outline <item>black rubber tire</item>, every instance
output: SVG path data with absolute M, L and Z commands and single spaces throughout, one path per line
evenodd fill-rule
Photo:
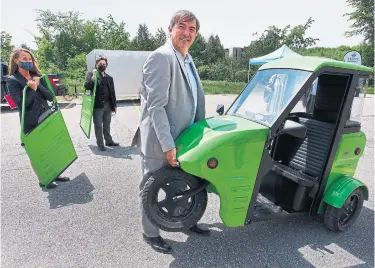
M 361 211 L 363 205 L 364 199 L 364 194 L 363 189 L 359 188 L 357 188 L 351 193 L 345 201 L 343 207 L 339 208 L 334 207 L 327 204 L 326 207 L 324 214 L 324 220 L 325 226 L 329 229 L 333 231 L 339 232 L 343 232 L 347 230 L 354 224 L 358 217 Z M 341 224 L 339 218 L 340 220 L 340 215 L 344 212 L 345 208 L 345 205 L 353 196 L 357 198 L 358 198 L 358 203 L 354 212 L 349 221 L 344 224 Z
M 162 230 L 170 232 L 180 232 L 185 231 L 196 224 L 201 218 L 206 210 L 208 198 L 207 190 L 205 189 L 192 197 L 193 204 L 189 214 L 184 217 L 176 219 L 177 218 L 171 218 L 166 215 L 161 216 L 158 212 L 157 202 L 155 202 L 159 190 L 162 185 L 171 179 L 178 179 L 187 183 L 191 189 L 197 189 L 200 185 L 200 179 L 177 168 L 168 167 L 164 167 L 153 174 L 147 181 L 144 186 L 142 193 L 142 204 L 146 217 L 157 227 Z

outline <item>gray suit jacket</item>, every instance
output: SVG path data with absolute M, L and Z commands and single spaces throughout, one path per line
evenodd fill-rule
M 167 151 L 175 148 L 175 140 L 190 124 L 193 119 L 194 111 L 194 102 L 192 90 L 182 56 L 173 46 L 170 42 L 167 43 L 151 53 L 145 62 L 143 69 L 143 79 L 141 87 L 141 114 L 138 127 L 133 139 L 132 146 L 136 145 L 144 156 L 154 158 L 165 159 Z M 193 61 L 192 64 L 196 78 L 198 87 L 197 92 L 197 107 L 194 122 L 205 119 L 205 98 L 203 88 L 197 71 Z

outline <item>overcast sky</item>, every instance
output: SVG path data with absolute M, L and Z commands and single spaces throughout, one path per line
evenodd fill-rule
M 236 46 L 241 47 L 249 45 L 250 41 L 256 39 L 251 35 L 255 32 L 262 33 L 268 26 L 274 25 L 281 29 L 289 24 L 293 26 L 306 23 L 310 15 L 315 21 L 308 31 L 308 35 L 319 39 L 317 46 L 333 47 L 341 45 L 356 45 L 361 42 L 362 36 L 346 38 L 343 33 L 349 29 L 350 23 L 343 14 L 352 11 L 345 0 L 282 0 L 247 0 L 219 1 L 209 0 L 176 1 L 166 0 L 121 1 L 109 0 L 104 1 L 94 0 L 85 1 L 69 0 L 56 1 L 52 0 L 35 0 L 31 1 L 20 0 L 16 1 L 1 1 L 1 28 L 13 36 L 12 42 L 17 46 L 24 42 L 35 49 L 32 35 L 28 31 L 38 35 L 38 30 L 34 21 L 36 17 L 35 9 L 49 9 L 54 12 L 77 11 L 81 12 L 84 19 L 93 19 L 111 14 L 117 22 L 124 21 L 126 25 L 126 30 L 134 37 L 140 24 L 145 23 L 153 34 L 160 26 L 166 31 L 172 14 L 179 9 L 188 9 L 195 13 L 201 23 L 201 33 L 206 37 L 211 33 L 218 34 L 225 48 Z

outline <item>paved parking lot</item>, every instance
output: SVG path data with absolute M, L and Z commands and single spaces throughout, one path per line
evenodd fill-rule
M 370 186 L 370 200 L 366 202 L 356 225 L 348 232 L 339 234 L 328 231 L 320 219 L 305 217 L 275 221 L 255 223 L 242 228 L 228 228 L 223 226 L 218 214 L 220 204 L 217 197 L 210 193 L 208 206 L 201 223 L 211 229 L 212 233 L 211 237 L 201 237 L 179 233 L 161 233 L 175 249 L 171 255 L 158 254 L 145 245 L 142 240 L 138 208 L 137 189 L 141 174 L 140 167 L 140 156 L 134 148 L 129 147 L 138 117 L 138 103 L 128 102 L 121 103 L 112 125 L 114 138 L 121 143 L 121 147 L 104 152 L 99 152 L 96 147 L 94 135 L 88 141 L 79 126 L 81 106 L 74 103 L 62 111 L 79 158 L 65 173 L 73 179 L 69 182 L 59 183 L 57 188 L 49 190 L 41 189 L 19 140 L 19 120 L 17 112 L 11 111 L 1 113 L 1 267 L 174 267 L 351 267 L 374 267 L 374 189 L 373 185 L 374 167 L 374 133 L 373 129 L 374 117 L 374 99 L 370 95 L 366 100 L 362 119 L 363 129 L 367 136 L 367 147 L 356 175 Z M 215 114 L 216 104 L 223 103 L 227 108 L 235 96 L 207 96 L 207 116 Z

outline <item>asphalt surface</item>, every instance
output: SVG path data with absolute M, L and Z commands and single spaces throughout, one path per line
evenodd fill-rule
M 142 239 L 137 195 L 138 183 L 141 176 L 140 157 L 136 149 L 129 147 L 138 119 L 137 103 L 127 102 L 121 103 L 112 125 L 114 139 L 121 143 L 121 147 L 105 152 L 98 152 L 93 132 L 90 140 L 86 138 L 79 126 L 81 106 L 74 103 L 64 109 L 63 114 L 79 158 L 64 174 L 72 178 L 71 182 L 60 182 L 57 188 L 49 190 L 41 189 L 19 140 L 19 122 L 18 113 L 13 111 L 3 111 L 1 118 L 1 267 L 174 267 L 340 267 L 374 267 L 374 128 L 374 99 L 370 95 L 366 100 L 362 121 L 363 129 L 367 136 L 367 147 L 356 174 L 357 178 L 366 182 L 370 189 L 370 200 L 366 202 L 359 218 L 353 228 L 344 233 L 334 233 L 326 229 L 321 219 L 302 216 L 297 218 L 255 223 L 241 228 L 228 228 L 223 225 L 218 214 L 220 205 L 217 196 L 209 193 L 209 203 L 201 224 L 211 229 L 211 237 L 203 237 L 182 233 L 161 233 L 173 247 L 172 255 L 159 254 L 153 251 Z M 207 96 L 207 116 L 214 115 L 217 103 L 224 103 L 227 108 L 235 96 Z

